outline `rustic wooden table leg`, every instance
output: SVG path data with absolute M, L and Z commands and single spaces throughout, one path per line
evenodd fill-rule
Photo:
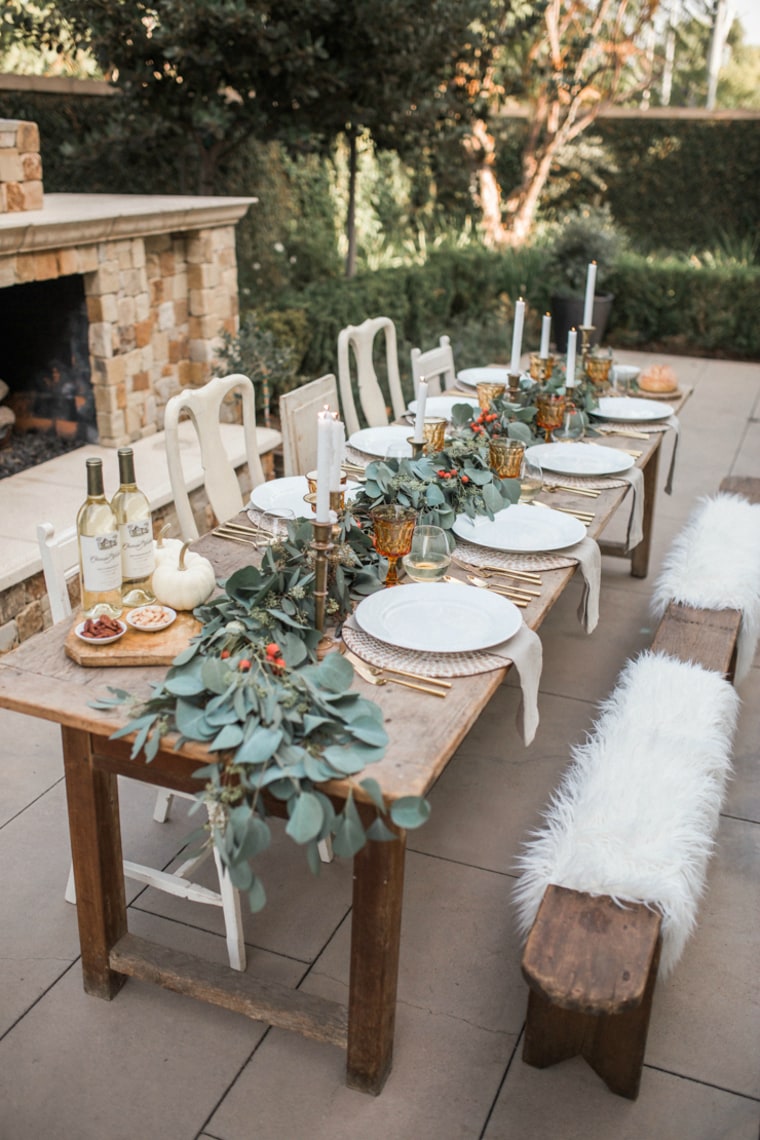
M 394 1036 L 406 839 L 406 832 L 401 832 L 396 842 L 370 842 L 354 857 L 354 871 L 348 1033 L 347 1082 L 349 1087 L 376 1095 L 380 1093 L 391 1068 Z
M 77 901 L 77 910 L 84 988 L 87 993 L 110 1000 L 126 982 L 126 977 L 109 968 L 109 952 L 118 939 L 127 933 L 126 907 L 116 775 L 97 769 L 93 757 L 91 739 L 88 733 L 63 726 L 62 737 L 70 832 Z
M 643 534 L 642 540 L 633 550 L 631 554 L 631 575 L 638 578 L 646 578 L 648 571 L 657 487 L 660 447 L 653 454 L 643 470 L 644 490 Z

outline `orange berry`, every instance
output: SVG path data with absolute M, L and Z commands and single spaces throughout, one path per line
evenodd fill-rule
M 230 656 L 230 651 L 227 649 L 223 649 L 225 650 L 222 650 L 220 655 L 221 659 L 228 659 Z
M 239 663 L 238 667 L 240 671 L 245 672 L 249 671 L 251 667 L 251 662 L 247 659 L 242 659 Z

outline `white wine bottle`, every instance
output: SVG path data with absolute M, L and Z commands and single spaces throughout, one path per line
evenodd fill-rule
M 82 607 L 85 617 L 97 617 L 103 615 L 118 617 L 122 610 L 121 583 L 121 556 L 118 529 L 114 513 L 104 495 L 102 460 L 89 458 L 86 462 L 87 476 L 87 498 L 78 512 L 76 524 L 79 552 Z
M 155 599 L 151 581 L 155 563 L 151 510 L 147 496 L 136 486 L 132 448 L 126 447 L 118 450 L 120 485 L 111 503 L 118 527 L 121 551 L 121 582 L 122 600 L 125 606 L 137 606 L 154 603 Z

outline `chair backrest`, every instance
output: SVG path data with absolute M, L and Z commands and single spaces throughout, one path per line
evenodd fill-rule
M 37 537 L 39 546 L 46 589 L 49 597 L 52 620 L 56 623 L 70 616 L 72 611 L 67 585 L 67 579 L 77 572 L 79 563 L 76 527 L 69 528 L 56 535 L 53 524 L 46 522 L 37 525 Z
M 198 436 L 206 493 L 218 522 L 228 520 L 241 509 L 243 498 L 233 465 L 228 458 L 222 442 L 220 427 L 221 404 L 232 391 L 239 390 L 242 400 L 243 424 L 247 459 L 252 488 L 265 481 L 257 444 L 253 382 L 246 375 L 234 374 L 222 378 L 214 378 L 198 389 L 185 389 L 171 398 L 166 405 L 164 426 L 168 469 L 177 516 L 182 536 L 186 542 L 198 539 L 198 529 L 194 518 L 182 465 L 178 427 L 181 412 L 187 411 Z
M 283 445 L 283 464 L 285 476 L 304 475 L 317 467 L 317 413 L 327 406 L 336 413 L 339 409 L 337 383 L 334 374 L 328 374 L 281 396 L 279 400 L 280 423 Z
M 417 348 L 411 349 L 411 365 L 415 399 L 417 398 L 418 382 L 423 378 L 428 380 L 428 395 L 439 395 L 444 390 L 455 386 L 456 377 L 453 354 L 448 336 L 444 335 L 440 337 L 438 346 L 424 352 Z
M 352 385 L 349 348 L 353 350 L 356 367 L 358 394 L 362 412 L 367 426 L 386 426 L 388 422 L 385 397 L 378 380 L 373 361 L 373 345 L 376 334 L 383 330 L 385 339 L 388 384 L 394 418 L 399 419 L 406 410 L 399 375 L 396 331 L 393 322 L 387 317 L 367 318 L 361 325 L 345 327 L 338 335 L 338 374 L 343 418 L 349 436 L 360 429 L 361 425 L 357 414 Z

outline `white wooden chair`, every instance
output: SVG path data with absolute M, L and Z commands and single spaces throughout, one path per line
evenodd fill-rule
M 417 396 L 419 380 L 425 378 L 428 382 L 428 395 L 440 395 L 443 390 L 454 387 L 456 382 L 455 366 L 449 336 L 441 335 L 438 346 L 424 352 L 417 348 L 411 349 L 411 365 L 415 400 Z
M 388 383 L 394 419 L 401 419 L 406 406 L 401 387 L 399 373 L 396 331 L 393 322 L 387 317 L 367 318 L 361 325 L 345 327 L 338 335 L 338 374 L 343 417 L 349 437 L 361 428 L 353 393 L 350 359 L 350 349 L 353 353 L 356 367 L 357 385 L 360 405 L 367 426 L 386 426 L 389 421 L 386 405 L 386 399 L 377 377 L 373 360 L 373 348 L 376 335 L 380 332 L 384 332 Z
M 166 892 L 192 901 L 220 907 L 223 912 L 229 961 L 232 968 L 245 971 L 246 958 L 239 893 L 233 886 L 217 850 L 213 848 L 219 888 L 216 892 L 187 878 L 195 868 L 212 853 L 209 849 L 186 861 L 172 873 L 124 859 L 123 867 L 125 876 Z M 53 524 L 47 522 L 37 525 L 37 534 L 46 586 L 50 601 L 51 613 L 54 623 L 66 619 L 72 612 L 66 581 L 78 572 L 78 553 L 75 527 L 55 535 Z M 163 823 L 167 818 L 173 794 L 194 801 L 193 794 L 159 789 L 153 818 Z M 76 903 L 73 868 L 70 868 L 65 894 L 66 901 Z
M 182 464 L 179 425 L 181 413 L 187 412 L 198 436 L 206 493 L 218 522 L 223 522 L 239 512 L 244 502 L 234 467 L 226 453 L 220 432 L 220 412 L 222 404 L 232 392 L 239 392 L 242 404 L 245 447 L 252 489 L 265 481 L 259 452 L 255 416 L 254 388 L 251 379 L 241 374 L 233 374 L 225 377 L 212 379 L 199 389 L 185 389 L 167 401 L 165 412 L 165 443 L 170 481 L 181 534 L 185 541 L 194 541 L 199 534 L 190 503 L 189 490 Z
M 336 378 L 332 373 L 305 384 L 292 391 L 281 396 L 279 400 L 280 423 L 282 435 L 284 476 L 304 475 L 317 467 L 317 415 L 325 406 L 336 412 L 339 408 Z

